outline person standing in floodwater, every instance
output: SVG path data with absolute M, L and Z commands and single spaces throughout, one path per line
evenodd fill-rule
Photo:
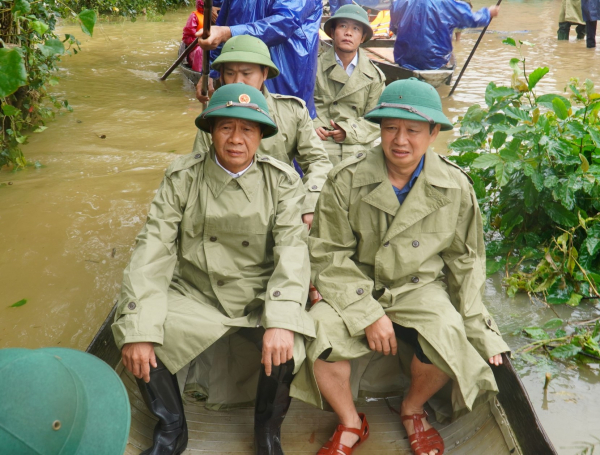
M 275 79 L 266 81 L 266 87 L 272 93 L 300 97 L 306 104 L 312 119 L 316 116 L 313 98 L 313 91 L 316 73 L 319 39 L 318 35 L 322 12 L 322 0 L 223 0 L 215 26 L 211 28 L 211 36 L 205 40 L 200 39 L 199 44 L 203 49 L 211 51 L 210 59 L 211 63 L 220 55 L 222 44 L 232 37 L 242 35 L 249 35 L 259 38 L 270 48 L 271 58 L 274 63 L 281 71 L 281 75 Z M 210 74 L 209 93 L 214 89 L 214 81 L 219 78 L 219 73 L 213 69 Z M 197 85 L 197 95 L 200 95 L 200 85 Z M 195 35 L 201 37 L 201 32 Z

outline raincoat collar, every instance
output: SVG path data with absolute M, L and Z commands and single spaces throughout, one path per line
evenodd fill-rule
M 243 175 L 235 179 L 230 176 L 225 170 L 216 163 L 214 145 L 211 145 L 208 159 L 205 160 L 204 173 L 204 178 L 213 195 L 216 200 L 228 184 L 233 180 L 241 187 L 249 202 L 251 202 L 256 192 L 260 182 L 263 177 L 262 171 L 258 167 L 256 163 L 258 158 L 256 155 L 251 165 Z

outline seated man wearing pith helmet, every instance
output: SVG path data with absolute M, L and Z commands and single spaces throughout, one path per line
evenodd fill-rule
M 490 364 L 497 365 L 502 362 L 501 353 L 509 350 L 481 300 L 486 277 L 482 221 L 475 194 L 468 177 L 459 168 L 428 149 L 441 130 L 452 130 L 452 125 L 443 113 L 439 96 L 431 85 L 412 79 L 393 82 L 385 89 L 376 107 L 364 117 L 381 125 L 381 146 L 358 153 L 339 164 L 330 172 L 319 199 L 309 240 L 313 282 L 324 299 L 309 310 L 316 324 L 317 337 L 307 343 L 307 359 L 292 384 L 291 395 L 322 408 L 325 399 L 339 417 L 340 424 L 331 439 L 319 450 L 318 455 L 347 455 L 370 435 L 367 417 L 356 410 L 351 387 L 351 361 L 378 353 L 395 356 L 398 350 L 397 337 L 414 350 L 410 361 L 410 386 L 401 406 L 400 414 L 414 454 L 441 455 L 444 450 L 443 439 L 427 420 L 423 405 L 448 382 L 452 381 L 452 410 L 455 416 L 472 409 L 474 405 L 492 398 L 498 390 Z M 370 374 L 371 384 L 389 376 L 388 363 L 372 363 L 361 374 Z
M 121 295 L 112 329 L 125 367 L 137 377 L 139 387 L 148 407 L 159 420 L 155 428 L 152 448 L 142 453 L 154 455 L 181 454 L 187 445 L 187 425 L 175 374 L 220 339 L 238 333 L 261 349 L 263 369 L 258 361 L 253 367 L 261 370 L 256 396 L 255 419 L 255 454 L 281 455 L 280 427 L 290 402 L 289 388 L 293 374 L 305 357 L 303 336 L 314 337 L 314 324 L 304 309 L 308 293 L 309 269 L 306 228 L 301 221 L 301 209 L 305 195 L 301 180 L 292 168 L 270 157 L 256 154 L 261 140 L 278 132 L 262 93 L 244 84 L 231 84 L 216 90 L 207 108 L 195 121 L 198 127 L 211 133 L 213 146 L 207 152 L 178 158 L 169 167 L 152 203 L 146 224 L 139 235 L 131 260 L 125 271 Z

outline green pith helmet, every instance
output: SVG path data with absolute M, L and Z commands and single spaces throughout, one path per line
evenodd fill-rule
M 270 115 L 266 100 L 261 92 L 254 87 L 241 83 L 236 83 L 223 86 L 216 90 L 212 96 L 206 109 L 196 118 L 195 123 L 198 128 L 206 132 L 210 132 L 211 119 L 218 117 L 235 118 L 256 122 L 262 125 L 263 138 L 267 138 L 276 134 L 278 130 L 277 126 Z
M 332 37 L 332 29 L 337 19 L 348 19 L 353 20 L 362 24 L 364 32 L 366 35 L 365 42 L 369 41 L 373 35 L 373 31 L 370 24 L 367 12 L 359 6 L 354 4 L 347 4 L 349 5 L 344 5 L 337 10 L 335 14 L 326 21 L 323 27 L 326 34 L 330 37 Z
M 37 455 L 77 455 L 96 454 L 111 455 L 123 454 L 127 444 L 131 417 L 129 399 L 125 387 L 113 369 L 99 358 L 87 353 L 65 348 L 46 348 L 34 350 L 18 348 L 0 349 L 0 452 L 8 454 Z
M 272 60 L 267 46 L 261 39 L 248 35 L 238 35 L 225 42 L 218 58 L 212 63 L 211 68 L 216 71 L 220 71 L 219 67 L 224 63 L 249 63 L 261 65 L 268 67 L 268 78 L 274 78 L 280 74 L 279 70 Z
M 442 131 L 452 130 L 453 126 L 449 119 L 443 113 L 441 100 L 437 91 L 429 84 L 414 78 L 395 81 L 388 85 L 384 90 L 378 101 L 377 107 L 365 114 L 365 118 L 375 123 L 381 123 L 381 118 L 393 118 L 428 122 L 432 125 L 440 123 Z

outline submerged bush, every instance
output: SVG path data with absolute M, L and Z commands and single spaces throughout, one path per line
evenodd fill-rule
M 600 285 L 600 118 L 600 96 L 591 80 L 571 79 L 565 94 L 536 94 L 535 87 L 549 70 L 541 67 L 527 74 L 521 46 L 531 44 L 507 38 L 504 43 L 519 48 L 520 58 L 511 59 L 510 64 L 514 71 L 511 87 L 499 86 L 492 82 L 487 87 L 485 95 L 486 107 L 473 105 L 459 121 L 461 137 L 448 145 L 456 154 L 449 157 L 458 164 L 469 168 L 484 219 L 489 274 L 505 269 L 505 282 L 509 296 L 521 291 L 536 294 L 550 303 L 578 305 L 583 298 L 598 298 Z

